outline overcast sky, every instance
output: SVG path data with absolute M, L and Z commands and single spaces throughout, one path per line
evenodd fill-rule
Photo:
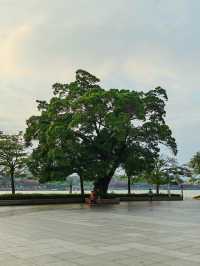
M 36 99 L 46 100 L 51 96 L 51 85 L 56 82 L 67 82 L 73 80 L 76 69 L 82 68 L 94 74 L 100 78 L 104 87 L 127 88 L 145 91 L 160 85 L 167 90 L 169 98 L 167 109 L 167 122 L 171 127 L 177 140 L 179 151 L 178 159 L 182 162 L 187 162 L 194 153 L 200 149 L 200 4 L 200 0 L 77 0 L 0 0 L 0 129 L 9 132 L 15 132 L 25 128 L 25 120 L 36 112 Z

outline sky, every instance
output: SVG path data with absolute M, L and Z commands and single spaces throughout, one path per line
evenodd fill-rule
M 187 162 L 200 148 L 200 42 L 200 19 L 199 15 L 200 5 L 200 0 L 114 0 L 27 0 L 0 0 L 0 129 L 8 133 L 12 133 L 25 129 L 26 121 L 31 115 L 36 114 L 36 99 L 45 100 L 49 99 L 52 94 L 51 85 L 56 82 L 69 82 L 73 80 L 76 69 L 84 69 L 100 78 L 102 86 L 106 88 L 121 88 L 147 91 L 160 85 L 167 91 L 169 99 L 167 106 L 167 122 L 170 126 L 178 145 L 178 160 L 182 163 Z

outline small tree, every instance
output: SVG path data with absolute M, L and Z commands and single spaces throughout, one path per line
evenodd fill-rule
M 193 170 L 194 174 L 199 175 L 200 173 L 200 152 L 197 152 L 192 158 L 189 163 L 189 165 Z
M 166 163 L 167 162 L 163 160 L 159 158 L 160 159 L 157 159 L 155 163 L 154 168 L 152 171 L 149 171 L 145 172 L 144 177 L 147 181 L 147 182 L 151 184 L 155 184 L 156 186 L 156 194 L 159 195 L 160 191 L 160 185 L 167 184 L 168 180 L 167 175 L 165 171 Z
M 200 182 L 200 176 L 199 178 L 200 172 L 200 152 L 197 152 L 192 158 L 189 163 L 190 164 L 188 164 L 192 171 L 192 175 L 190 177 L 188 181 L 191 184 L 199 184 Z
M 180 178 L 180 176 L 189 176 L 191 175 L 190 171 L 187 166 L 183 165 L 184 166 L 179 166 L 175 158 L 165 158 L 161 156 L 155 162 L 154 167 L 152 171 L 147 171 L 145 172 L 143 177 L 151 184 L 155 184 L 156 186 L 156 194 L 159 195 L 160 187 L 160 185 L 168 184 L 169 186 L 172 182 L 175 184 L 179 184 L 183 181 Z
M 25 151 L 25 146 L 22 132 L 17 133 L 19 134 L 11 135 L 1 133 L 0 136 L 0 169 L 4 176 L 5 175 L 9 175 L 11 180 L 11 184 L 12 194 L 15 194 L 15 182 L 14 177 L 17 175 L 21 175 L 24 170 L 26 166 L 27 155 Z

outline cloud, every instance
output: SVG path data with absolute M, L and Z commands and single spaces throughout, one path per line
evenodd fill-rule
M 12 30 L 12 32 L 2 35 L 0 39 L 0 76 L 4 77 L 10 77 L 10 75 L 19 75 L 26 74 L 26 70 L 24 69 L 20 69 L 20 67 L 18 67 L 18 65 L 20 58 L 20 53 L 22 52 L 20 49 L 20 45 L 30 32 L 30 27 L 26 25 L 22 25 L 22 26 L 16 28 Z
M 167 107 L 167 120 L 171 127 L 179 145 L 179 161 L 187 161 L 194 152 L 200 148 L 200 141 L 197 134 L 200 130 L 199 107 L 200 94 L 199 90 L 200 82 L 199 70 L 200 66 L 199 8 L 200 4 L 198 0 L 189 1 L 185 0 L 168 1 L 158 0 L 115 0 L 105 1 L 77 0 L 73 1 L 65 0 L 31 0 L 27 1 L 23 0 L 0 0 L 0 128 L 12 132 L 24 128 L 26 119 L 36 112 L 35 99 L 48 99 L 51 95 L 51 85 L 55 82 L 67 82 L 74 79 L 74 72 L 79 68 L 85 69 L 100 77 L 105 87 L 126 88 L 142 90 L 147 90 L 159 85 L 167 89 L 169 100 Z

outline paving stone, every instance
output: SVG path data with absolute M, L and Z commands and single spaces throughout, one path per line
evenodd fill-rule
M 160 266 L 195 266 L 200 265 L 200 253 L 199 249 L 200 241 L 200 229 L 199 225 L 200 217 L 200 201 L 190 200 L 180 202 L 136 202 L 124 203 L 107 207 L 88 208 L 88 206 L 80 205 L 73 205 L 6 207 L 0 207 L 0 266 L 63 266 L 78 266 L 82 265 L 109 266 L 127 265 Z

